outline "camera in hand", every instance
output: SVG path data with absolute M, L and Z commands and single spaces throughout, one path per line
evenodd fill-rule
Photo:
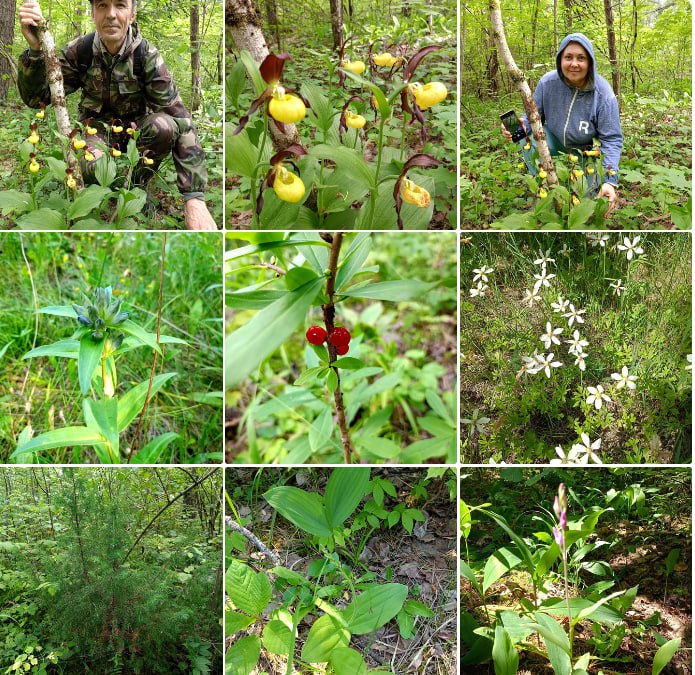
M 513 109 L 499 116 L 504 126 L 512 136 L 512 141 L 517 142 L 528 135 L 519 118 Z

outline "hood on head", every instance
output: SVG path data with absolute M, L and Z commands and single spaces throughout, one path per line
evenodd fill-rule
M 589 78 L 585 89 L 593 89 L 596 78 L 596 67 L 593 47 L 591 42 L 583 33 L 572 33 L 563 39 L 559 47 L 556 57 L 556 68 L 561 80 L 567 84 L 567 82 L 562 72 L 561 65 L 561 55 L 565 48 L 572 42 L 579 44 L 587 51 L 590 59 Z

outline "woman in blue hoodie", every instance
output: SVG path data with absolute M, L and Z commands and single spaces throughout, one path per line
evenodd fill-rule
M 590 150 L 595 138 L 600 142 L 604 172 L 604 182 L 598 190 L 597 196 L 606 198 L 610 203 L 609 213 L 614 208 L 617 197 L 619 163 L 623 142 L 617 99 L 610 84 L 597 73 L 593 48 L 589 39 L 581 33 L 575 33 L 567 36 L 562 42 L 556 57 L 556 70 L 546 74 L 540 79 L 533 95 L 543 124 L 551 154 L 577 152 L 580 156 L 583 151 Z M 537 172 L 531 161 L 531 152 L 523 149 L 529 140 L 524 139 L 520 142 L 526 164 L 533 175 Z M 525 129 L 530 132 L 530 126 L 524 114 L 522 121 Z M 503 128 L 504 137 L 511 141 L 511 134 Z

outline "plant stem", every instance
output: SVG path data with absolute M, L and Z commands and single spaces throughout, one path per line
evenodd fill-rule
M 369 206 L 368 227 L 365 229 L 372 229 L 372 225 L 376 201 L 378 194 L 379 176 L 383 155 L 383 134 L 386 118 L 382 115 L 380 118 L 379 128 L 377 144 L 377 161 L 375 175 L 374 185 L 370 192 Z
M 343 232 L 338 232 L 333 235 L 329 257 L 326 291 L 328 302 L 322 306 L 326 330 L 329 335 L 334 328 L 335 308 L 334 302 L 335 282 L 339 254 L 343 236 Z M 329 364 L 333 369 L 337 378 L 337 386 L 334 393 L 335 402 L 342 442 L 344 464 L 350 464 L 354 450 L 350 437 L 340 383 L 340 376 L 338 368 L 332 365 L 337 359 L 336 348 L 328 341 L 327 348 L 329 356 Z
M 565 585 L 565 596 L 568 615 L 569 627 L 569 639 L 570 659 L 572 662 L 573 656 L 574 624 L 572 620 L 569 592 L 568 572 L 566 543 L 563 542 L 562 552 L 563 558 L 564 579 Z
M 252 228 L 254 229 L 258 227 L 259 214 L 256 213 L 256 207 L 257 195 L 256 186 L 258 167 L 261 165 L 263 156 L 264 149 L 268 135 L 268 113 L 266 109 L 264 116 L 264 126 L 258 156 L 258 161 L 254 170 L 254 174 L 251 181 L 252 215 Z

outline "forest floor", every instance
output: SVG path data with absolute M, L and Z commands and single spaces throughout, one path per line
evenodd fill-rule
M 624 96 L 621 114 L 624 144 L 620 167 L 620 187 L 617 207 L 604 226 L 611 229 L 689 229 L 692 215 L 692 111 L 690 98 L 675 99 L 665 91 L 663 97 Z M 461 227 L 465 229 L 483 229 L 501 227 L 497 222 L 512 214 L 532 211 L 539 200 L 528 187 L 526 169 L 518 169 L 521 155 L 516 145 L 505 141 L 500 131 L 499 115 L 516 104 L 518 111 L 521 105 L 514 100 L 481 101 L 464 97 L 462 101 L 461 152 Z

